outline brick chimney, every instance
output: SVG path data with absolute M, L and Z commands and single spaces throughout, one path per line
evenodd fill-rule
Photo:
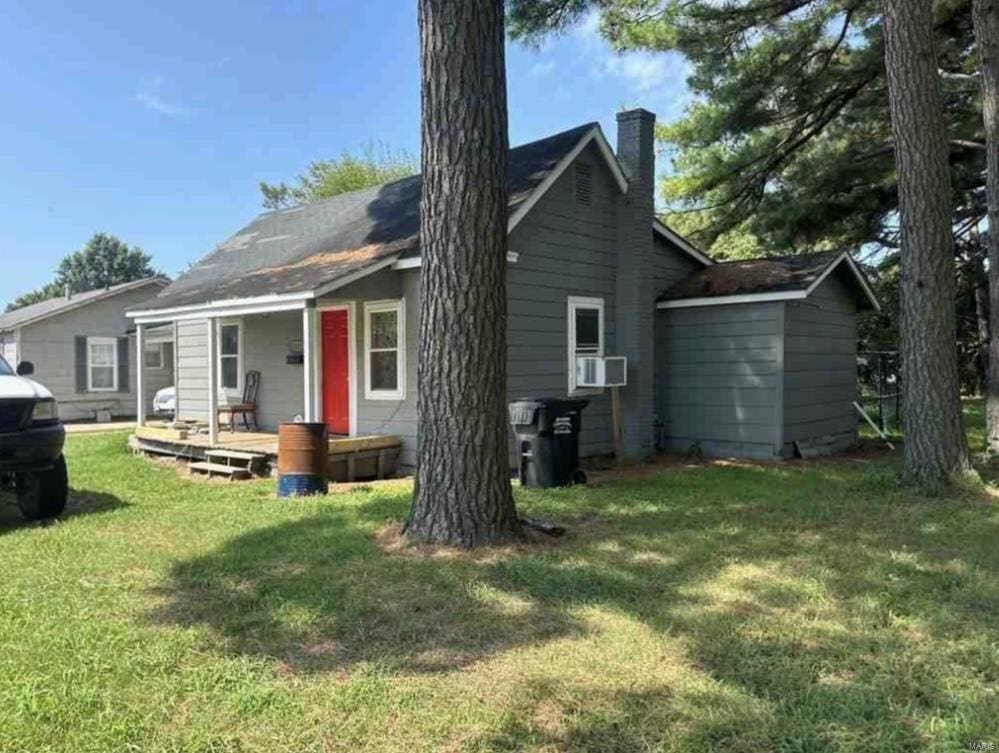
M 653 381 L 655 293 L 653 289 L 653 235 L 655 168 L 655 115 L 643 108 L 620 112 L 617 116 L 617 156 L 629 181 L 629 193 L 618 197 L 617 218 L 616 337 L 614 355 L 628 356 L 628 385 L 621 389 L 621 414 L 624 455 L 633 458 L 643 458 L 654 450 L 654 420 Z

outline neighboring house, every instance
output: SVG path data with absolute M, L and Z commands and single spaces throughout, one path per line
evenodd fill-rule
M 177 369 L 177 416 L 202 421 L 214 417 L 219 400 L 238 400 L 247 370 L 261 372 L 257 417 L 265 431 L 296 417 L 325 421 L 335 435 L 395 434 L 403 440 L 402 466 L 413 466 L 416 457 L 417 351 L 420 285 L 419 216 L 420 176 L 298 207 L 263 214 L 213 251 L 145 306 L 129 313 L 140 328 L 171 323 L 175 330 Z M 628 357 L 628 385 L 620 389 L 624 452 L 633 457 L 653 452 L 659 439 L 656 389 L 672 366 L 657 348 L 656 330 L 668 326 L 674 312 L 656 310 L 657 297 L 714 262 L 654 218 L 654 115 L 640 109 L 619 114 L 616 155 L 597 124 L 588 124 L 509 151 L 508 336 L 508 396 L 586 397 L 580 449 L 585 456 L 613 451 L 609 390 L 577 388 L 575 362 L 580 355 Z
M 136 407 L 136 373 L 131 364 L 130 325 L 126 311 L 146 304 L 171 282 L 159 276 L 97 290 L 69 294 L 0 314 L 0 348 L 5 359 L 13 366 L 23 361 L 30 361 L 35 368 L 34 376 L 51 390 L 58 401 L 62 418 L 66 421 L 95 419 L 99 411 L 107 411 L 114 417 L 135 415 Z M 146 355 L 146 405 L 150 407 L 155 390 L 173 384 L 172 330 L 150 337 Z

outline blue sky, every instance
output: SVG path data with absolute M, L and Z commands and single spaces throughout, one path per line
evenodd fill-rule
M 98 231 L 110 232 L 152 254 L 157 267 L 174 276 L 260 212 L 258 181 L 289 180 L 311 160 L 357 150 L 370 141 L 419 154 L 419 72 L 415 0 L 240 2 L 47 2 L 43 0 L 6 0 L 0 8 L 0 79 L 4 113 L 0 120 L 0 211 L 0 304 L 49 280 L 58 261 Z M 599 120 L 613 143 L 615 112 L 624 106 L 643 106 L 667 120 L 677 117 L 688 99 L 683 61 L 674 55 L 614 54 L 600 38 L 592 17 L 571 33 L 535 50 L 511 43 L 508 58 L 511 143 L 518 144 L 591 120 Z

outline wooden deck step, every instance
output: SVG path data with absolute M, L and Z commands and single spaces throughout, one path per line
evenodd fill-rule
M 193 472 L 206 473 L 209 477 L 216 474 L 226 476 L 232 479 L 243 479 L 250 478 L 252 474 L 249 469 L 242 467 L 210 462 L 195 462 L 189 464 L 188 468 Z
M 225 449 L 211 449 L 203 453 L 208 457 L 229 460 L 236 460 L 251 463 L 255 461 L 262 461 L 266 459 L 266 455 Z
M 135 436 L 141 439 L 155 440 L 168 442 L 173 441 L 178 442 L 188 439 L 188 431 L 185 429 L 180 430 L 148 426 L 138 426 L 134 432 Z

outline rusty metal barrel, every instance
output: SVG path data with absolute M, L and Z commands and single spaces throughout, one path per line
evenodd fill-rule
M 328 457 L 328 429 L 324 423 L 296 423 L 280 423 L 278 435 L 278 474 L 277 493 L 279 497 L 291 497 L 326 494 L 328 486 L 326 476 Z

